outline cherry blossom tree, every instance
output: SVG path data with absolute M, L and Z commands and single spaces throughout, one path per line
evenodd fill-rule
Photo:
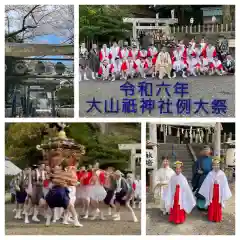
M 5 10 L 5 40 L 11 42 L 15 40 L 21 42 L 29 42 L 34 41 L 37 37 L 47 35 L 54 35 L 60 37 L 63 43 L 73 43 L 74 39 L 74 5 L 6 5 Z

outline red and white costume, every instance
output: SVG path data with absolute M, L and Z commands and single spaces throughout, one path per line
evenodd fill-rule
M 141 180 L 140 179 L 138 180 L 134 180 L 135 187 L 134 192 L 135 198 L 141 199 Z
M 80 183 L 80 184 L 77 188 L 77 198 L 82 199 L 89 199 L 91 194 L 92 188 L 92 184 L 91 186 L 90 181 L 92 177 L 92 171 L 88 171 L 84 170 L 84 171 L 77 172 L 78 180 Z
M 172 176 L 170 180 L 167 188 L 163 195 L 163 199 L 165 203 L 166 211 L 166 212 L 170 213 L 169 217 L 169 221 L 175 223 L 175 224 L 179 224 L 184 222 L 186 218 L 186 213 L 190 213 L 196 204 L 195 198 L 190 187 L 186 178 L 180 172 L 180 174 Z
M 120 59 L 125 59 L 129 57 L 129 52 L 130 52 L 128 48 L 126 47 L 125 47 L 119 51 L 119 55 Z
M 120 47 L 116 45 L 117 46 L 112 46 L 110 49 L 109 59 L 113 60 L 112 61 L 113 64 L 115 61 L 115 59 L 118 55 L 119 57 Z
M 104 62 L 100 64 L 100 69 L 99 67 L 98 75 L 99 75 L 104 79 L 102 80 L 108 79 L 110 75 L 114 72 L 114 66 L 113 64 L 109 64 L 106 59 Z
M 130 50 L 129 53 L 129 57 L 131 57 L 134 61 L 137 60 L 139 53 L 139 49 L 135 48 L 134 48 Z
M 145 59 L 142 59 L 139 65 L 139 72 L 142 78 L 145 78 L 146 76 L 146 74 L 153 74 L 153 65 L 152 60 L 147 59 L 143 60 Z
M 140 51 L 139 49 L 138 56 L 136 57 L 141 58 L 146 58 L 147 57 L 147 53 L 148 53 L 145 49 L 141 49 Z
M 138 71 L 138 67 L 136 63 L 134 62 L 136 61 L 131 60 L 127 59 L 129 60 L 124 60 L 121 67 L 121 71 L 128 75 L 129 76 L 133 77 L 134 74 Z
M 202 40 L 202 42 L 200 44 L 201 48 L 200 46 L 201 56 L 203 56 L 205 59 L 207 57 L 206 48 L 207 48 L 207 44 Z
M 156 63 L 156 58 L 155 57 L 151 59 L 149 58 L 148 58 L 145 60 L 146 66 L 148 69 L 152 68 Z
M 197 58 L 197 54 L 195 50 L 196 49 L 194 49 L 190 47 L 188 50 L 188 72 L 192 75 L 196 76 L 196 70 L 199 70 L 200 72 L 200 60 L 201 59 Z
M 90 198 L 95 201 L 99 202 L 104 200 L 107 194 L 106 190 L 104 189 L 105 179 L 105 172 L 101 170 L 97 170 L 95 174 L 92 176 L 91 183 L 93 187 L 92 188 L 91 194 Z
M 216 48 L 213 46 L 208 46 L 206 49 L 206 56 L 208 60 L 209 63 L 213 62 L 214 59 L 217 55 Z
M 209 66 L 207 58 L 201 57 L 200 60 L 200 70 L 203 74 L 204 73 L 208 72 Z
M 173 52 L 172 61 L 173 65 L 173 69 L 177 72 L 181 71 L 187 67 L 187 63 L 185 59 L 186 58 L 185 54 L 186 56 L 185 50 L 186 52 L 185 48 L 184 50 L 178 48 L 178 49 Z
M 190 45 L 192 49 L 195 49 L 196 44 L 194 40 L 192 40 L 189 42 L 189 46 Z
M 189 60 L 188 65 L 188 71 L 190 74 L 191 75 L 196 76 L 196 69 L 198 68 L 200 71 L 200 65 L 197 60 L 195 56 L 194 56 Z
M 223 66 L 221 62 L 221 61 L 216 58 L 213 59 L 213 60 L 209 65 L 210 70 L 214 70 L 223 71 Z
M 148 48 L 147 56 L 150 57 L 157 57 L 158 53 L 158 51 L 156 47 L 152 46 Z
M 100 50 L 99 54 L 99 58 L 100 62 L 102 62 L 106 59 L 111 59 L 112 55 L 110 53 L 110 49 L 106 47 L 104 47 Z
M 225 206 L 225 202 L 230 199 L 232 195 L 229 187 L 227 178 L 224 172 L 221 170 L 216 171 L 212 170 L 207 176 L 204 181 L 199 191 L 199 195 L 200 194 L 204 197 L 206 201 L 206 205 L 204 206 L 208 207 L 208 219 L 209 221 L 218 222 L 222 221 L 222 210 Z

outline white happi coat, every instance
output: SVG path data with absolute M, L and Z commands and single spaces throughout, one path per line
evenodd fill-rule
M 136 186 L 136 188 L 134 192 L 135 198 L 140 198 L 141 200 L 141 180 L 134 180 L 134 182 Z
M 211 48 L 207 47 L 206 50 L 207 58 L 209 63 L 214 61 L 214 54 L 216 50 L 214 46 L 209 47 Z
M 144 49 L 140 50 L 139 51 L 139 56 L 138 57 L 142 58 L 140 57 L 144 58 L 147 57 L 147 51 Z
M 161 168 L 156 171 L 155 178 L 154 186 L 155 186 L 154 194 L 154 198 L 159 200 L 160 202 L 160 207 L 161 211 L 165 211 L 165 203 L 163 199 L 162 199 L 164 195 L 164 190 L 165 192 L 167 188 L 171 177 L 175 175 L 175 172 L 169 167 L 165 167 L 167 168 Z M 156 187 L 158 184 L 162 185 L 163 186 Z
M 194 50 L 196 54 L 196 58 L 199 64 L 200 64 L 200 60 L 201 50 L 200 48 L 195 48 L 195 50 Z
M 129 55 L 129 51 L 126 47 L 126 49 L 124 48 L 120 50 L 119 55 L 121 59 L 126 59 Z
M 219 185 L 219 202 L 223 208 L 225 207 L 224 202 L 230 199 L 232 195 L 228 184 L 227 178 L 225 174 L 222 170 L 220 170 L 217 172 L 213 170 L 210 172 L 209 172 L 202 185 L 198 193 L 205 197 L 206 202 L 205 207 L 209 206 L 212 201 L 213 195 L 213 191 L 214 183 L 220 184 Z
M 171 208 L 173 208 L 174 203 L 174 199 L 176 188 L 177 185 L 181 186 L 180 187 L 179 201 L 180 209 L 183 209 L 186 213 L 190 213 L 196 204 L 196 201 L 191 189 L 185 176 L 182 175 L 182 173 L 178 174 L 180 175 L 175 175 L 170 179 L 168 187 L 164 193 L 163 199 L 165 202 L 166 211 L 169 212 Z
M 110 53 L 110 49 L 108 48 L 103 49 L 103 47 L 100 52 L 100 61 L 103 61 L 105 59 L 109 59 Z
M 206 43 L 204 42 L 205 43 L 200 43 L 200 47 L 201 45 L 200 50 L 200 54 L 202 54 L 204 49 L 206 48 Z
M 178 51 L 176 49 L 173 53 L 175 59 L 173 65 L 173 69 L 177 72 L 182 70 L 187 66 L 184 63 L 183 58 L 182 60 L 183 55 L 183 51 L 182 50 Z
M 194 49 L 190 47 L 191 48 L 187 48 L 187 59 L 189 62 L 189 58 L 192 56 L 193 58 L 194 54 L 196 57 L 197 54 L 195 50 L 196 49 Z
M 192 49 L 196 49 L 195 48 L 196 43 L 192 41 L 188 43 L 190 44 Z
M 110 72 L 111 74 L 113 70 L 114 72 L 114 69 L 113 64 L 107 64 L 105 67 L 102 63 L 100 66 L 100 71 L 103 78 L 108 78 L 110 74 Z
M 148 52 L 148 56 L 154 57 L 155 56 L 158 54 L 158 51 L 156 47 L 151 48 L 153 47 L 149 47 Z
M 114 47 L 113 45 L 110 49 L 110 53 L 112 61 L 113 64 L 115 61 L 115 59 L 118 55 L 119 56 L 120 47 L 118 46 Z
M 138 58 L 139 49 L 135 49 L 133 50 L 134 49 L 130 50 L 129 55 L 130 56 L 132 56 L 132 59 L 135 60 Z

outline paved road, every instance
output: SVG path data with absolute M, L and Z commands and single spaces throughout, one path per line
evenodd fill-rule
M 135 223 L 132 221 L 131 214 L 124 209 L 121 214 L 121 221 L 115 223 L 110 216 L 106 216 L 106 220 L 102 221 L 103 220 L 88 220 L 80 219 L 81 224 L 83 224 L 83 227 L 78 228 L 71 225 L 67 226 L 59 223 L 51 224 L 50 227 L 45 227 L 45 220 L 40 216 L 41 222 L 39 223 L 32 223 L 28 225 L 24 224 L 22 220 L 15 220 L 12 210 L 14 206 L 10 204 L 6 204 L 5 213 L 6 225 L 5 223 L 6 231 L 6 235 L 141 235 L 141 222 Z M 136 209 L 135 212 L 140 222 L 141 213 L 140 209 Z
M 90 104 L 85 102 L 91 100 L 94 96 L 98 101 L 103 101 L 111 98 L 120 100 L 120 109 L 122 109 L 121 102 L 124 97 L 124 92 L 120 91 L 120 86 L 125 82 L 121 80 L 113 82 L 95 80 L 83 81 L 79 82 L 80 92 L 80 117 L 190 117 L 188 116 L 197 117 L 215 117 L 216 115 L 212 114 L 211 101 L 214 99 L 226 99 L 228 107 L 227 113 L 223 115 L 218 115 L 217 117 L 235 117 L 235 76 L 231 76 L 208 76 L 190 77 L 186 80 L 181 78 L 171 79 L 164 79 L 164 83 L 174 85 L 178 82 L 184 82 L 188 83 L 189 95 L 184 98 L 189 98 L 193 101 L 199 101 L 201 98 L 206 101 L 210 102 L 208 107 L 209 115 L 202 111 L 195 115 L 193 114 L 196 109 L 196 105 L 192 106 L 191 115 L 183 114 L 177 114 L 176 108 L 177 96 L 172 96 L 172 114 L 160 114 L 157 102 L 155 108 L 150 115 L 149 112 L 141 113 L 140 102 L 140 97 L 138 93 L 133 98 L 137 98 L 138 109 L 137 113 L 126 114 L 121 111 L 118 113 L 108 113 L 104 115 L 95 110 L 87 114 Z M 156 92 L 158 88 L 156 85 L 162 83 L 162 80 L 152 79 L 150 78 L 145 81 L 148 83 L 152 83 L 154 96 L 150 98 L 159 102 L 160 98 L 167 100 L 167 95 L 162 88 L 160 96 L 156 97 Z M 135 85 L 142 81 L 141 79 L 134 79 L 129 82 Z M 99 105 L 104 113 L 104 103 Z M 173 87 L 170 91 L 171 96 L 173 92 Z
M 147 227 L 146 231 L 147 235 L 235 235 L 235 186 L 232 185 L 231 188 L 233 195 L 233 197 L 226 203 L 226 207 L 223 211 L 223 221 L 219 223 L 208 222 L 206 215 L 196 209 L 194 209 L 192 213 L 187 216 L 187 221 L 183 224 L 175 225 L 168 222 L 168 216 L 163 216 L 160 212 L 159 208 L 155 204 L 151 203 L 147 203 L 147 224 L 146 222 Z

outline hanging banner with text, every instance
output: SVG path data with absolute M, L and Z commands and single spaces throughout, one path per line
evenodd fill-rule
M 148 169 L 152 169 L 156 167 L 157 162 L 155 157 L 154 156 L 154 151 L 150 149 L 147 149 L 146 152 L 146 168 Z

